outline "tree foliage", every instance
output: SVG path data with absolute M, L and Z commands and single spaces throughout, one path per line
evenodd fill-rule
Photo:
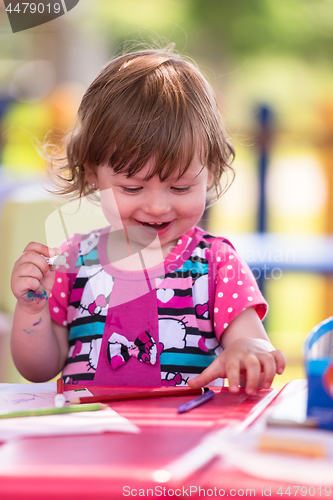
M 110 37 L 117 42 L 128 37 L 131 30 L 148 28 L 154 30 L 172 40 L 184 44 L 184 33 L 187 38 L 186 50 L 190 52 L 209 54 L 215 59 L 221 54 L 239 58 L 270 54 L 283 55 L 293 55 L 310 60 L 325 59 L 331 64 L 333 47 L 333 0 L 176 0 L 158 0 L 143 0 L 139 2 L 131 0 L 101 0 L 95 5 L 105 29 L 108 25 Z

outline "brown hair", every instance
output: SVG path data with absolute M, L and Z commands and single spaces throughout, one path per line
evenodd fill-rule
M 198 150 L 203 164 L 214 173 L 211 187 L 219 198 L 223 191 L 220 182 L 223 173 L 228 170 L 234 175 L 231 165 L 234 155 L 234 148 L 227 139 L 221 121 L 216 99 L 211 87 L 194 64 L 167 50 L 142 50 L 117 57 L 104 67 L 86 91 L 78 111 L 78 120 L 65 142 L 66 153 L 65 157 L 51 160 L 51 168 L 58 178 L 58 194 L 75 194 L 81 196 L 92 191 L 85 178 L 84 164 L 88 163 L 93 169 L 102 164 L 109 164 L 115 173 L 126 172 L 129 177 L 140 171 L 150 158 L 154 158 L 154 166 L 145 180 L 148 180 L 157 174 L 162 182 L 175 172 L 181 176 L 189 166 L 195 154 Z

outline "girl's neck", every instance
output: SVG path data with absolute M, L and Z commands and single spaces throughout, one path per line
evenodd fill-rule
M 142 268 L 149 269 L 154 268 L 164 263 L 165 264 L 171 262 L 176 259 L 179 255 L 185 249 L 193 237 L 194 228 L 177 240 L 169 242 L 162 247 L 158 244 L 154 245 L 146 246 L 130 239 L 127 231 L 115 231 L 111 230 L 108 234 L 106 242 L 106 254 L 108 262 L 118 269 L 126 271 L 141 271 Z

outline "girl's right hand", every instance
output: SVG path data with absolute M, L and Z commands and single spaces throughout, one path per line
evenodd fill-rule
M 49 265 L 44 257 L 52 257 L 56 254 L 55 250 L 43 244 L 35 242 L 30 242 L 25 249 L 23 253 L 16 262 L 13 269 L 11 281 L 11 285 L 12 291 L 18 302 L 27 312 L 34 313 L 42 311 L 46 306 L 48 298 L 53 286 L 55 278 L 55 272 L 51 270 Z

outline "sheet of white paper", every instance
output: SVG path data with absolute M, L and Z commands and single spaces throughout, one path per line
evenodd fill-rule
M 0 419 L 0 441 L 7 441 L 16 438 L 39 436 L 43 436 L 113 432 L 122 432 L 137 433 L 141 430 L 127 419 L 108 407 L 106 410 L 64 414 L 49 415 L 43 416 Z M 16 411 L 22 411 L 39 408 L 55 408 L 54 400 L 56 393 L 56 382 L 36 384 L 25 383 L 21 384 L 0 384 L 0 414 Z M 67 401 L 79 397 L 92 396 L 88 389 L 82 388 L 64 392 Z
M 0 391 L 0 414 L 16 411 L 21 411 L 39 408 L 54 408 L 55 406 L 54 400 L 56 393 L 56 385 L 50 386 L 50 384 L 14 384 L 12 385 L 17 388 L 15 392 L 9 391 L 10 392 Z M 80 389 L 78 390 L 64 391 L 64 394 L 67 401 L 79 397 L 93 396 L 87 389 Z M 47 386 L 48 391 L 45 391 L 46 387 L 35 387 L 38 386 L 43 386 L 43 385 Z M 42 392 L 38 392 L 40 388 Z M 28 386 L 26 388 L 21 386 Z
M 25 417 L 4 419 L 0 420 L 0 441 L 7 441 L 12 439 L 41 436 L 67 435 L 82 434 L 91 434 L 107 432 L 116 432 L 139 433 L 140 429 L 133 423 L 110 408 L 102 410 L 76 413 L 51 415 L 34 417 Z

